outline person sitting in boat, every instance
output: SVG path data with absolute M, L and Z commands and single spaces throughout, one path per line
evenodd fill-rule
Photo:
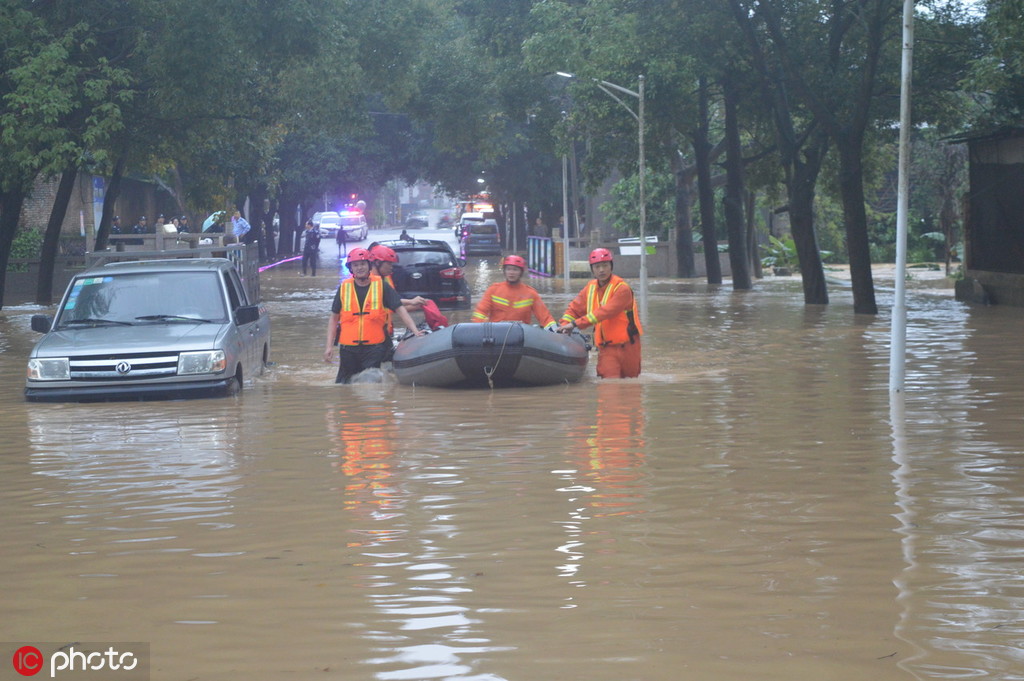
M 570 304 L 560 320 L 559 333 L 571 333 L 575 328 L 584 329 L 594 326 L 594 342 L 599 351 L 596 372 L 600 378 L 629 378 L 639 376 L 641 368 L 641 347 L 640 338 L 642 330 L 633 291 L 623 279 L 613 273 L 613 255 L 607 248 L 597 248 L 590 253 L 589 262 L 595 278 L 587 284 Z
M 339 366 L 335 383 L 348 383 L 353 375 L 370 368 L 379 368 L 392 349 L 392 339 L 386 334 L 391 313 L 396 313 L 410 332 L 417 336 L 421 335 L 395 289 L 381 278 L 371 276 L 371 254 L 364 248 L 355 248 L 348 254 L 347 267 L 353 276 L 342 281 L 333 298 L 332 309 L 327 329 L 324 362 L 332 363 L 334 354 L 334 345 L 338 344 Z
M 528 325 L 534 315 L 542 328 L 554 329 L 555 321 L 539 294 L 534 288 L 521 281 L 527 267 L 526 261 L 520 255 L 508 255 L 502 261 L 502 270 L 506 281 L 493 283 L 485 292 L 476 307 L 472 316 L 472 322 L 482 322 L 519 321 Z

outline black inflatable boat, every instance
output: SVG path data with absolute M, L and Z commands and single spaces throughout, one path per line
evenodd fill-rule
M 570 335 L 554 333 L 518 322 L 485 322 L 481 323 L 461 323 L 418 337 L 411 337 L 398 344 L 392 362 L 393 370 L 400 384 L 442 387 L 499 387 L 533 385 L 547 385 L 579 381 L 585 371 L 588 359 L 587 340 L 577 332 Z

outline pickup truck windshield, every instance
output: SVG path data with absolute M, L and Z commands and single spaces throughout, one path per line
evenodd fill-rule
M 72 286 L 68 298 L 59 314 L 57 328 L 82 324 L 84 320 L 102 320 L 106 323 L 154 323 L 169 315 L 175 318 L 193 317 L 198 320 L 227 321 L 227 314 L 216 272 L 164 272 L 120 274 L 78 278 Z M 138 321 L 149 316 L 150 321 Z

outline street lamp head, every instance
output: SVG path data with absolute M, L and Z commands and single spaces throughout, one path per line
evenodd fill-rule
M 571 78 L 569 79 L 575 78 L 575 74 L 559 71 L 555 74 L 557 75 L 566 78 Z

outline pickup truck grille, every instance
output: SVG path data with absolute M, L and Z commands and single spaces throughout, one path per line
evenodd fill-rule
M 164 353 L 138 353 L 118 355 L 102 355 L 74 357 L 70 359 L 70 380 L 92 381 L 103 380 L 118 381 L 176 375 L 178 359 L 177 353 Z

